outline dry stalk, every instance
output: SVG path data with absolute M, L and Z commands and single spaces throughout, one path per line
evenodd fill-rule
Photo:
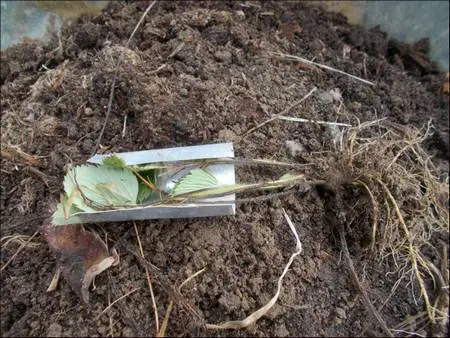
M 243 134 L 240 139 L 241 140 L 245 139 L 249 134 L 260 128 L 268 123 L 269 123 L 277 119 L 290 111 L 290 110 L 299 105 L 303 102 L 317 90 L 316 86 L 311 91 L 307 93 L 304 97 L 299 100 L 295 102 L 278 114 L 274 115 L 269 119 L 263 122 L 252 128 Z
M 30 236 L 26 235 L 23 235 L 18 234 L 14 235 L 9 235 L 5 236 L 0 239 L 0 242 L 2 242 L 1 247 L 6 248 L 9 244 L 14 243 L 21 245 L 25 244 L 25 247 L 30 248 L 34 248 L 40 245 L 40 243 L 30 242 L 29 240 Z
M 171 300 L 166 311 L 166 312 L 165 316 L 161 325 L 161 327 L 156 336 L 157 337 L 165 337 L 166 332 L 170 316 L 173 306 L 173 301 Z M 178 288 L 178 290 L 181 294 L 181 289 L 190 281 L 202 273 L 207 269 L 204 268 L 191 275 L 182 282 Z
M 127 297 L 133 293 L 141 289 L 142 288 L 138 287 L 134 289 L 133 289 L 130 291 L 121 296 L 111 303 L 97 316 L 96 320 L 97 320 L 113 306 L 118 302 Z
M 375 83 L 369 81 L 356 76 L 337 69 L 333 68 L 329 66 L 317 63 L 318 62 L 311 61 L 301 57 L 293 55 L 285 54 L 278 52 L 269 52 L 268 54 L 289 60 L 293 60 L 299 62 L 309 65 L 311 65 L 334 72 L 345 75 L 349 77 L 357 80 L 369 85 L 375 86 Z
M 151 297 L 152 305 L 154 313 L 156 330 L 156 334 L 157 336 L 160 330 L 159 327 L 159 319 L 157 307 L 154 295 L 151 278 L 147 266 L 144 266 L 145 271 L 148 285 Z M 142 258 L 145 259 L 145 257 L 138 230 L 137 227 L 136 222 L 133 221 L 134 228 L 139 248 Z
M 15 253 L 11 256 L 7 262 L 1 267 L 0 271 L 3 271 L 14 259 L 32 240 L 39 232 L 37 231 L 31 236 L 30 236 L 28 240 L 22 243 Z
M 108 302 L 108 306 L 111 306 L 111 283 L 110 285 L 111 275 L 109 269 L 108 271 L 108 296 L 107 294 Z M 111 312 L 108 313 L 109 317 L 109 321 L 110 335 L 112 337 L 114 337 L 113 322 L 112 316 Z M 105 243 L 107 243 L 107 240 L 105 240 Z
M 2 144 L 1 149 L 1 156 L 11 161 L 17 161 L 29 166 L 40 167 L 44 166 L 43 165 L 39 157 L 28 154 L 19 149 L 19 148 L 11 146 L 6 144 Z

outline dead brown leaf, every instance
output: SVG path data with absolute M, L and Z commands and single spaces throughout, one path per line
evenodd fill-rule
M 106 245 L 100 237 L 96 234 L 85 230 L 82 225 L 54 226 L 49 218 L 43 224 L 44 235 L 57 260 L 63 276 L 77 294 L 82 297 L 83 301 L 87 304 L 89 303 L 89 287 L 95 276 L 99 274 L 111 266 L 118 264 L 119 258 L 115 250 L 110 253 Z

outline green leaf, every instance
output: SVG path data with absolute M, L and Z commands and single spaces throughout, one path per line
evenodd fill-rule
M 110 168 L 128 168 L 127 164 L 126 163 L 122 158 L 115 154 L 114 153 L 113 155 L 103 158 L 102 162 L 103 166 Z
M 65 225 L 81 223 L 82 222 L 80 218 L 75 214 L 79 213 L 84 211 L 80 209 L 73 205 L 72 204 L 69 210 L 69 217 L 67 220 L 65 216 L 63 203 L 58 203 L 57 208 L 53 215 L 52 216 L 52 224 L 56 226 L 61 225 Z
M 138 180 L 131 170 L 127 169 L 109 168 L 102 166 L 94 166 L 84 165 L 70 169 L 64 180 L 64 189 L 67 196 L 74 196 L 72 204 L 83 211 L 90 212 L 95 212 L 94 206 L 102 206 L 107 207 L 115 206 L 136 205 L 138 190 Z M 93 206 L 87 205 L 83 195 L 89 200 L 93 202 Z M 72 195 L 73 189 L 78 189 L 83 193 L 78 193 Z
M 144 202 L 153 192 L 143 181 L 139 179 L 139 189 L 137 199 L 137 203 L 140 204 Z M 155 171 L 153 170 L 148 170 L 144 172 L 140 172 L 141 177 L 142 176 L 148 181 L 155 183 Z
M 209 172 L 205 169 L 198 169 L 193 169 L 190 173 L 180 179 L 175 185 L 171 192 L 171 196 L 175 197 L 176 196 L 181 195 L 200 190 L 216 187 L 217 185 L 217 179 Z

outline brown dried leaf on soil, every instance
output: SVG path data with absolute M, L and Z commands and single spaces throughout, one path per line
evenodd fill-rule
M 58 226 L 53 226 L 48 218 L 44 223 L 43 228 L 45 237 L 49 245 L 57 260 L 57 264 L 61 269 L 62 274 L 76 293 L 82 297 L 83 301 L 87 304 L 89 303 L 89 287 L 95 276 L 99 274 L 110 267 L 119 263 L 119 259 L 118 255 L 114 250 L 110 253 L 106 245 L 97 234 L 87 231 L 80 225 Z

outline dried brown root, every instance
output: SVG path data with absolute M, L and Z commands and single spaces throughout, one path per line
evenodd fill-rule
M 27 167 L 26 170 L 34 174 L 43 181 L 45 185 L 49 188 L 49 177 L 41 171 L 36 168 L 32 167 Z
M 26 248 L 34 248 L 42 244 L 38 243 L 29 241 L 31 236 L 25 235 L 15 234 L 17 235 L 8 235 L 1 238 L 0 240 L 2 248 L 6 248 L 9 244 L 13 244 L 13 243 L 21 245 L 25 245 Z
M 278 117 L 283 115 L 289 112 L 290 110 L 299 105 L 303 102 L 317 90 L 317 88 L 313 87 L 304 97 L 299 100 L 295 102 L 278 114 L 274 115 L 269 119 L 263 122 L 252 128 L 243 134 L 240 139 L 241 140 L 245 139 L 249 134 L 260 128 L 268 123 L 269 123 L 277 119 Z
M 111 303 L 98 315 L 96 319 L 98 320 L 100 317 L 110 309 L 118 302 L 127 297 L 133 293 L 141 289 L 142 288 L 138 287 L 131 290 L 118 298 Z
M 383 306 L 397 289 L 400 282 L 406 279 L 406 274 L 412 275 L 411 285 L 418 284 L 429 325 L 445 327 L 444 323 L 448 323 L 448 316 L 444 308 L 448 309 L 448 297 L 442 296 L 440 285 L 446 285 L 444 276 L 448 271 L 448 266 L 440 270 L 435 267 L 424 253 L 425 248 L 438 252 L 431 240 L 432 237 L 449 238 L 448 177 L 444 182 L 439 177 L 439 169 L 435 167 L 426 151 L 422 148 L 422 144 L 431 134 L 432 126 L 429 122 L 421 131 L 408 126 L 402 126 L 386 121 L 378 120 L 364 123 L 347 131 L 335 144 L 339 144 L 337 151 L 339 155 L 338 162 L 344 171 L 349 171 L 348 176 L 353 177 L 353 185 L 361 186 L 370 200 L 372 207 L 372 225 L 371 248 L 382 260 L 391 259 L 397 268 L 399 279 Z M 431 283 L 437 291 L 433 293 L 429 286 Z M 413 327 L 402 328 L 413 332 Z M 412 295 L 416 296 L 413 288 Z M 380 209 L 380 204 L 385 207 Z M 441 261 L 445 260 L 443 255 Z
M 377 232 L 378 212 L 379 208 L 378 204 L 375 199 L 373 194 L 369 187 L 368 188 L 367 184 L 360 180 L 357 180 L 353 183 L 356 185 L 360 185 L 364 187 L 364 188 L 367 192 L 370 198 L 372 205 L 373 210 L 372 221 L 372 231 L 371 246 L 371 250 L 373 253 L 375 246 Z
M 3 271 L 25 247 L 26 247 L 39 232 L 36 231 L 33 235 L 29 237 L 27 241 L 23 242 L 20 246 L 16 251 L 1 268 L 0 271 Z
M 1 149 L 1 156 L 6 159 L 12 161 L 16 161 L 25 165 L 27 165 L 37 167 L 43 167 L 43 164 L 40 158 L 36 156 L 28 154 L 24 152 L 17 147 L 14 147 L 6 144 L 2 144 Z
M 170 301 L 165 316 L 161 325 L 161 327 L 156 336 L 157 337 L 165 337 L 171 312 L 173 307 L 173 301 Z M 202 273 L 207 269 L 204 268 L 191 275 L 182 282 L 178 288 L 178 290 L 181 294 L 181 289 L 190 281 Z
M 433 312 L 428 293 L 425 284 L 425 282 L 419 269 L 419 263 L 422 268 L 427 270 L 431 275 L 427 261 L 422 256 L 414 246 L 412 239 L 407 226 L 405 222 L 401 212 L 395 199 L 390 191 L 384 182 L 377 178 L 376 177 L 376 181 L 382 186 L 386 193 L 391 203 L 398 218 L 403 231 L 408 241 L 407 248 L 412 267 L 418 282 L 421 293 L 423 295 L 427 312 L 430 320 L 434 322 Z

